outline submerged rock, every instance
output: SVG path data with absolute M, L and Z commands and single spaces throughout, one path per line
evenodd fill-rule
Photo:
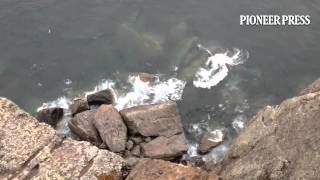
M 285 179 L 320 179 L 320 160 L 319 156 L 320 142 L 320 92 L 316 92 L 293 98 L 285 101 L 278 106 L 274 107 L 267 106 L 253 118 L 247 128 L 243 130 L 239 137 L 235 141 L 230 150 L 227 158 L 223 161 L 222 166 L 215 167 L 213 172 L 219 173 L 223 179 Z
M 213 131 L 205 133 L 203 137 L 202 137 L 199 145 L 199 149 L 200 153 L 204 154 L 209 152 L 210 150 L 224 142 L 225 136 L 225 129 L 218 129 Z
M 72 118 L 68 124 L 68 125 L 72 132 L 76 134 L 81 140 L 83 140 L 91 142 L 95 145 L 99 146 L 102 142 L 97 130 L 94 125 L 94 119 L 95 111 L 90 110 L 92 111 L 87 111 L 77 114 Z
M 38 112 L 37 115 L 37 119 L 41 122 L 47 123 L 48 124 L 52 126 L 52 127 L 56 127 L 58 123 L 62 120 L 64 114 L 64 110 L 61 108 L 46 108 L 48 109 L 43 109 Z
M 70 105 L 70 110 L 73 117 L 74 115 L 90 109 L 89 105 L 87 101 L 82 99 L 76 99 L 72 102 L 74 103 Z
M 163 103 L 151 105 L 144 105 L 122 110 L 120 112 L 124 119 L 128 127 L 131 134 L 136 134 L 136 133 L 140 134 L 144 136 L 164 136 L 169 137 L 176 134 L 183 132 L 181 120 L 180 116 L 178 112 L 176 104 L 171 102 Z
M 142 145 L 142 149 L 145 157 L 152 158 L 170 160 L 174 159 L 183 155 L 188 149 L 184 135 L 185 134 L 178 134 L 180 135 L 175 135 L 169 138 L 160 136 L 153 140 L 148 143 Z
M 127 128 L 122 119 L 118 111 L 111 105 L 103 105 L 101 106 L 100 106 L 95 115 L 94 120 L 94 124 L 96 128 L 97 128 L 101 138 L 103 141 L 109 148 L 112 152 L 119 152 L 124 151 L 126 147 L 127 137 Z
M 0 179 L 4 180 L 11 179 L 89 179 L 98 179 L 102 176 L 107 176 L 118 177 L 120 173 L 121 169 L 124 165 L 124 160 L 119 156 L 111 152 L 105 150 L 101 150 L 87 142 L 81 142 L 68 139 L 65 140 L 57 135 L 55 130 L 49 126 L 43 123 L 39 123 L 37 120 L 10 101 L 0 97 L 0 133 L 1 137 L 0 160 Z
M 100 91 L 93 94 L 88 95 L 87 97 L 87 101 L 90 106 L 93 105 L 111 104 L 115 103 L 114 102 L 114 96 L 112 91 L 108 89 L 106 90 Z
M 150 159 L 146 160 L 141 160 L 133 169 L 130 173 L 126 180 L 143 180 L 147 179 L 166 180 L 183 180 L 219 180 L 218 176 L 212 175 L 210 175 L 206 172 L 200 169 L 186 166 L 180 165 L 165 161 L 159 160 L 153 160 Z

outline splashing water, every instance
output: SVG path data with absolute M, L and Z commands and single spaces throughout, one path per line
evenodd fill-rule
M 205 67 L 201 67 L 196 73 L 193 81 L 193 85 L 198 88 L 205 88 L 210 89 L 214 86 L 215 86 L 219 83 L 227 76 L 229 71 L 228 66 L 233 66 L 238 65 L 244 63 L 247 58 L 249 57 L 249 53 L 238 49 L 234 49 L 235 53 L 233 55 L 229 56 L 228 55 L 229 51 L 228 51 L 224 53 L 217 53 L 213 55 L 212 54 L 208 49 L 206 49 L 202 46 L 197 46 L 202 49 L 203 49 L 211 55 L 205 64 Z

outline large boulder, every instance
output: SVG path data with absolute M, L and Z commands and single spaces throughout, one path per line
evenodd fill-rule
M 215 167 L 213 172 L 219 173 L 226 180 L 231 179 L 235 180 L 239 179 L 271 179 L 275 180 L 286 179 L 320 179 L 320 96 L 320 92 L 316 92 L 293 98 L 285 101 L 278 106 L 272 107 L 268 106 L 256 115 L 248 126 L 235 141 L 231 148 L 227 157 L 224 161 L 221 166 Z
M 87 101 L 90 106 L 93 105 L 111 104 L 113 104 L 114 100 L 114 96 L 112 91 L 108 89 L 101 91 L 91 94 L 87 96 Z
M 4 98 L 0 98 L 0 174 L 0 179 L 4 180 L 11 179 L 82 179 L 84 180 L 99 179 L 106 177 L 118 177 L 120 173 L 121 169 L 124 165 L 124 160 L 119 156 L 111 152 L 105 150 L 101 150 L 87 142 L 81 142 L 68 139 L 65 140 L 57 135 L 54 129 L 44 123 L 40 123 L 30 115 L 23 111 L 10 101 Z
M 49 108 L 43 109 L 39 111 L 38 111 L 37 115 L 37 119 L 41 122 L 47 123 L 48 124 L 55 128 L 60 121 L 62 120 L 64 113 L 64 112 L 63 108 L 59 108 L 57 107 L 55 108 Z
M 159 160 L 154 160 L 148 159 L 146 160 L 141 160 L 133 169 L 130 173 L 126 180 L 147 180 L 151 179 L 158 180 L 219 180 L 218 176 L 212 175 L 210 175 L 206 172 L 200 169 L 187 166 L 180 165 L 165 161 Z
M 90 109 L 88 102 L 86 100 L 79 98 L 72 101 L 74 102 L 70 105 L 70 110 L 73 117 L 74 115 L 79 113 Z
M 75 134 L 82 140 L 88 141 L 98 146 L 99 145 L 103 142 L 102 141 L 96 128 L 93 123 L 94 119 L 95 111 L 93 110 L 89 111 L 85 111 L 81 113 L 76 114 L 69 122 L 68 125 L 72 132 Z
M 100 106 L 96 113 L 94 117 L 94 124 L 98 131 L 102 140 L 109 148 L 112 152 L 120 152 L 124 151 L 126 147 L 127 137 L 127 128 L 122 119 L 122 118 L 117 110 L 111 105 L 104 105 Z
M 134 107 L 122 110 L 120 112 L 124 119 L 131 133 L 134 134 L 138 133 L 144 136 L 164 136 L 169 137 L 176 134 L 183 132 L 182 124 L 181 122 L 181 118 L 178 112 L 176 104 L 172 102 L 164 103 L 150 105 L 146 105 Z
M 169 138 L 162 136 L 156 138 L 148 143 L 144 144 L 141 145 L 145 157 L 159 159 L 171 160 L 181 156 L 185 153 L 186 153 L 188 148 L 185 139 L 184 134 L 178 134 L 180 135 L 175 135 Z

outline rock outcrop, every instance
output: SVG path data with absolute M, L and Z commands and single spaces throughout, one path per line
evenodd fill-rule
M 226 135 L 226 129 L 218 129 L 213 131 L 205 133 L 201 139 L 199 146 L 199 149 L 200 153 L 204 154 L 209 152 L 210 150 L 223 143 L 224 140 Z
M 148 143 L 142 145 L 142 150 L 144 154 L 145 157 L 151 158 L 162 159 L 171 160 L 175 158 L 179 157 L 186 153 L 188 148 L 186 144 L 184 135 L 182 134 L 178 134 L 180 135 L 175 135 L 169 138 L 162 136 L 156 138 Z
M 43 109 L 38 112 L 37 115 L 37 119 L 41 122 L 47 123 L 48 124 L 55 128 L 57 125 L 62 119 L 64 114 L 64 110 L 61 108 L 46 108 L 48 109 Z
M 30 115 L 22 110 L 10 101 L 4 98 L 0 98 L 0 179 L 66 179 L 100 179 L 106 177 L 116 177 L 120 176 L 120 171 L 124 164 L 124 160 L 119 156 L 111 152 L 105 150 L 101 150 L 87 142 L 81 142 L 59 137 L 54 129 L 47 125 L 39 122 Z
M 310 85 L 302 91 L 301 90 L 300 95 L 304 95 L 309 93 L 313 93 L 319 91 L 320 91 L 320 79 L 319 79 L 315 81 Z
M 87 96 L 87 101 L 90 106 L 93 105 L 111 104 L 115 103 L 114 102 L 114 96 L 112 91 L 108 89 L 104 90 L 103 90 Z
M 248 179 L 271 179 L 275 180 L 286 179 L 320 179 L 320 112 L 320 91 L 312 93 L 290 99 L 285 101 L 278 106 L 272 107 L 269 106 L 265 108 L 254 117 L 251 122 L 235 141 L 231 148 L 225 161 L 219 166 L 214 168 L 213 172 L 220 174 L 222 178 L 227 180 Z
M 153 160 L 150 159 L 146 160 L 141 160 L 134 168 L 130 173 L 126 180 L 145 180 L 149 179 L 160 180 L 211 180 L 216 180 L 220 179 L 218 177 L 214 175 L 210 175 L 206 172 L 200 169 L 181 165 L 176 164 L 161 160 Z
M 70 105 L 70 110 L 73 117 L 74 115 L 90 109 L 88 102 L 86 100 L 79 98 L 72 101 L 74 102 Z
M 104 105 L 100 106 L 96 113 L 94 117 L 94 124 L 96 128 L 97 128 L 101 138 L 103 141 L 109 148 L 112 152 L 120 152 L 124 151 L 126 147 L 127 137 L 127 128 L 122 119 L 122 118 L 117 110 L 111 105 Z
M 102 141 L 95 126 L 94 125 L 94 116 L 96 111 L 94 110 L 89 110 L 77 114 L 69 121 L 68 125 L 72 132 L 76 134 L 81 140 L 88 141 L 97 146 L 99 146 L 102 142 Z
M 161 104 L 147 105 L 134 107 L 122 110 L 120 112 L 124 119 L 129 129 L 132 134 L 137 133 L 147 137 L 154 136 L 164 136 L 169 137 L 176 134 L 183 132 L 182 126 L 181 119 L 179 114 L 175 103 L 159 103 Z

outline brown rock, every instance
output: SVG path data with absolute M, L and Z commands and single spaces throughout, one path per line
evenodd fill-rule
M 70 110 L 73 117 L 74 115 L 82 112 L 85 111 L 89 110 L 90 108 L 87 101 L 82 99 L 76 99 L 72 102 L 74 103 L 70 105 Z
M 267 107 L 256 115 L 248 126 L 235 141 L 230 150 L 228 157 L 222 164 L 221 169 L 214 171 L 221 174 L 223 179 L 231 179 L 235 180 L 239 179 L 271 179 L 275 180 L 286 179 L 320 179 L 320 160 L 319 156 L 320 142 L 320 92 L 317 92 L 293 98 L 285 101 L 278 106 L 274 107 Z
M 222 144 L 225 138 L 225 129 L 218 129 L 213 131 L 205 133 L 203 137 L 202 136 L 201 141 L 199 145 L 199 149 L 200 153 L 204 154 L 209 152 L 210 150 L 219 145 Z
M 87 96 L 87 101 L 90 106 L 93 105 L 111 104 L 115 103 L 114 102 L 114 96 L 112 91 L 108 89 L 106 90 L 100 91 L 93 94 Z
M 185 139 L 184 134 L 178 134 L 180 135 L 175 135 L 169 138 L 161 136 L 155 139 L 148 143 L 142 145 L 142 150 L 144 154 L 145 157 L 151 158 L 162 159 L 171 160 L 178 157 L 182 155 L 187 151 L 187 147 Z
M 300 91 L 300 95 L 304 95 L 310 93 L 312 93 L 320 91 L 320 79 L 318 79 L 301 92 Z
M 78 114 L 69 121 L 68 125 L 72 131 L 74 133 L 82 140 L 88 141 L 98 146 L 102 143 L 102 141 L 98 133 L 98 132 L 93 123 L 94 119 L 95 111 L 86 111 Z
M 127 129 L 120 115 L 116 109 L 111 105 L 103 105 L 101 106 L 100 106 L 95 115 L 94 120 L 94 124 L 96 128 L 97 128 L 101 138 L 106 144 L 112 152 L 120 152 L 125 150 L 127 139 Z
M 177 107 L 175 103 L 169 102 L 171 103 L 164 103 L 152 105 L 148 105 L 140 106 L 122 110 L 120 112 L 123 117 L 129 129 L 132 134 L 138 133 L 144 136 L 160 136 L 160 135 L 168 137 L 183 132 L 181 120 L 180 116 L 177 110 Z
M 43 109 L 38 112 L 37 115 L 37 119 L 41 122 L 47 123 L 48 124 L 55 128 L 60 121 L 62 120 L 63 116 L 63 109 L 61 108 L 46 108 L 48 109 Z
M 138 75 L 141 81 L 146 82 L 152 82 L 156 81 L 157 77 L 155 75 L 147 73 L 138 73 Z
M 115 177 L 119 176 L 121 170 L 124 165 L 123 159 L 119 156 L 111 152 L 105 150 L 101 150 L 87 142 L 83 142 L 75 141 L 70 139 L 64 140 L 55 134 L 55 130 L 43 123 L 40 123 L 34 118 L 20 109 L 10 101 L 4 98 L 0 98 L 0 148 L 0 180 L 15 179 L 77 179 L 86 180 L 97 179 L 102 176 L 110 176 Z
M 208 180 L 209 177 L 208 173 L 200 169 L 187 166 L 180 165 L 165 161 L 161 160 L 141 160 L 133 169 L 130 173 L 126 180 L 147 180 L 151 179 L 158 180 L 192 180 Z M 212 175 L 210 180 L 217 180 L 219 179 L 214 179 Z

